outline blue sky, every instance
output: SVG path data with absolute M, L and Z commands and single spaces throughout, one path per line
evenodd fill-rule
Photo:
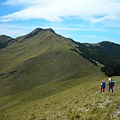
M 8 35 L 15 38 L 16 37 L 27 34 L 36 28 L 52 28 L 56 33 L 60 34 L 65 37 L 70 38 L 71 38 L 76 41 L 83 43 L 85 42 L 90 43 L 95 43 L 103 41 L 109 41 L 114 42 L 120 44 L 120 0 L 59 0 L 27 0 L 0 0 L 0 35 L 4 35 L 2 34 Z

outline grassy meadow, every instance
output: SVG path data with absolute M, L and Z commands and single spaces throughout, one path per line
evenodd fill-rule
M 119 102 L 120 97 L 119 93 L 120 87 L 119 88 L 120 83 L 119 81 L 120 77 L 114 77 L 116 84 L 114 93 L 109 93 L 106 87 L 106 90 L 104 94 L 100 92 L 100 87 L 101 77 L 99 76 L 93 76 L 95 77 L 91 76 L 93 75 L 82 78 L 74 79 L 50 82 L 50 83 L 40 86 L 34 88 L 30 90 L 18 93 L 3 97 L 0 100 L 0 119 L 9 120 L 99 120 L 119 120 L 120 118 L 120 100 Z M 108 83 L 107 77 L 103 77 Z

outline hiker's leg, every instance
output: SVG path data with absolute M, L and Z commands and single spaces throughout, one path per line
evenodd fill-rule
M 105 88 L 103 88 L 103 92 L 105 92 Z
M 109 85 L 108 90 L 110 93 L 110 87 Z
M 113 87 L 111 87 L 112 92 L 113 94 Z
M 102 93 L 102 88 L 100 88 L 100 89 Z

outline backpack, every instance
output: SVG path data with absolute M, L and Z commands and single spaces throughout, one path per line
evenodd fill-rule
M 111 81 L 111 86 L 115 86 L 115 82 L 113 81 Z

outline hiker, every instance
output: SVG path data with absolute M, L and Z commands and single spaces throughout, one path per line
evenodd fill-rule
M 100 87 L 101 92 L 105 92 L 105 81 L 103 79 L 101 83 L 101 89 Z
M 108 89 L 109 93 L 110 92 L 111 86 L 111 78 L 109 78 Z
M 115 85 L 115 83 L 113 79 L 109 78 L 108 90 L 110 93 L 110 89 L 112 92 L 113 94 L 113 88 Z

